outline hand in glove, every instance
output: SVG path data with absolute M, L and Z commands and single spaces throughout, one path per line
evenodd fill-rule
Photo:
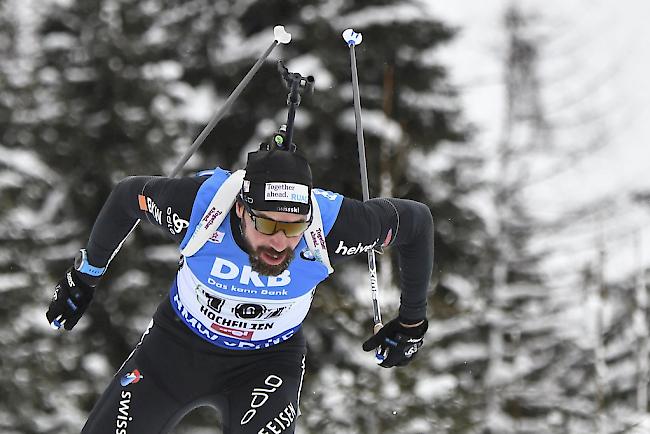
M 379 348 L 378 354 L 379 358 L 384 357 L 380 365 L 387 368 L 397 366 L 404 366 L 412 361 L 423 342 L 423 337 L 428 327 L 428 323 L 426 319 L 416 326 L 408 327 L 407 321 L 401 320 L 399 317 L 389 322 L 374 335 L 364 342 L 362 347 L 364 351 L 368 352 L 374 349 Z
M 66 330 L 71 330 L 77 323 L 92 300 L 94 293 L 94 288 L 81 280 L 78 273 L 74 268 L 70 268 L 66 272 L 65 276 L 57 285 L 46 315 L 49 323 L 55 329 L 60 329 L 62 325 Z

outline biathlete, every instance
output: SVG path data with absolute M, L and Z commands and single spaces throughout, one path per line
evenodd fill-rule
M 401 296 L 398 316 L 363 343 L 364 351 L 379 350 L 384 358 L 381 367 L 404 366 L 414 359 L 427 329 L 426 307 L 433 262 L 433 219 L 427 206 L 414 201 L 391 198 L 373 199 L 363 202 L 312 187 L 312 174 L 307 160 L 293 147 L 286 150 L 263 144 L 258 151 L 249 153 L 245 169 L 231 173 L 220 168 L 181 179 L 147 176 L 126 177 L 113 190 L 99 214 L 87 243 L 57 286 L 46 317 L 55 328 L 72 329 L 89 306 L 96 287 L 112 259 L 138 220 L 146 221 L 168 234 L 180 246 L 181 262 L 167 298 L 161 302 L 143 336 L 93 408 L 82 432 L 95 434 L 162 433 L 170 431 L 189 411 L 204 404 L 220 410 L 225 433 L 294 433 L 305 364 L 306 345 L 301 326 L 306 317 L 317 285 L 328 277 L 338 263 L 379 246 L 395 246 L 398 252 Z

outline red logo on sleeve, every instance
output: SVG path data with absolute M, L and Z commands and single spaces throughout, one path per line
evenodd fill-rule
M 382 247 L 387 247 L 390 243 L 392 240 L 392 229 L 389 229 L 389 231 L 386 237 L 386 238 L 382 244 Z

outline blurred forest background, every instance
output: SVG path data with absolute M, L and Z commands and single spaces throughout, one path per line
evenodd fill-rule
M 44 317 L 55 284 L 86 241 L 99 210 L 116 182 L 129 175 L 167 173 L 271 41 L 273 25 L 282 24 L 294 35 L 291 44 L 278 48 L 186 167 L 184 174 L 217 166 L 232 169 L 243 167 L 245 155 L 286 120 L 286 93 L 274 63 L 283 58 L 291 71 L 315 75 L 316 93 L 302 100 L 294 139 L 311 160 L 317 186 L 361 198 L 348 51 L 340 35 L 347 26 L 363 33 L 364 43 L 356 49 L 360 81 L 371 196 L 396 196 L 420 201 L 429 205 L 436 223 L 436 260 L 429 301 L 430 330 L 419 358 L 406 369 L 381 370 L 359 346 L 371 329 L 372 314 L 365 257 L 345 266 L 319 288 L 305 326 L 310 351 L 301 402 L 300 433 L 601 433 L 648 432 L 649 350 L 647 284 L 640 237 L 629 231 L 623 235 L 637 244 L 637 264 L 625 275 L 608 278 L 603 270 L 610 254 L 605 241 L 591 247 L 593 260 L 574 267 L 571 280 L 551 284 L 543 262 L 563 246 L 538 241 L 565 229 L 567 220 L 597 222 L 605 204 L 596 202 L 553 219 L 539 219 L 525 203 L 525 188 L 537 170 L 554 171 L 607 143 L 609 136 L 594 119 L 584 141 L 563 147 L 554 142 L 560 123 L 548 115 L 542 97 L 545 85 L 537 70 L 543 60 L 538 21 L 514 4 L 506 9 L 499 24 L 504 43 L 500 49 L 503 123 L 499 139 L 490 148 L 477 140 L 476 129 L 464 114 L 460 94 L 438 52 L 456 38 L 458 30 L 417 0 L 140 0 L 0 1 L 0 391 L 0 433 L 78 433 L 96 399 L 138 340 L 159 302 L 166 297 L 179 254 L 161 233 L 141 225 L 112 263 L 87 313 L 72 333 L 54 333 Z M 388 318 L 395 314 L 399 299 L 394 259 L 388 251 L 379 264 L 383 313 Z M 189 415 L 174 432 L 192 434 L 215 432 L 219 415 L 202 408 Z M 650 195 L 642 190 L 625 200 L 642 204 Z

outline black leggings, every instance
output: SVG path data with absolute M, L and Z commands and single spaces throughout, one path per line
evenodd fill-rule
M 201 352 L 182 342 L 175 336 L 152 323 L 132 354 L 120 369 L 94 407 L 81 433 L 92 434 L 149 434 L 168 433 L 190 411 L 200 406 L 210 406 L 220 410 L 225 434 L 246 433 L 265 434 L 294 432 L 298 409 L 298 400 L 304 372 L 304 347 L 279 345 L 277 349 L 254 351 Z

